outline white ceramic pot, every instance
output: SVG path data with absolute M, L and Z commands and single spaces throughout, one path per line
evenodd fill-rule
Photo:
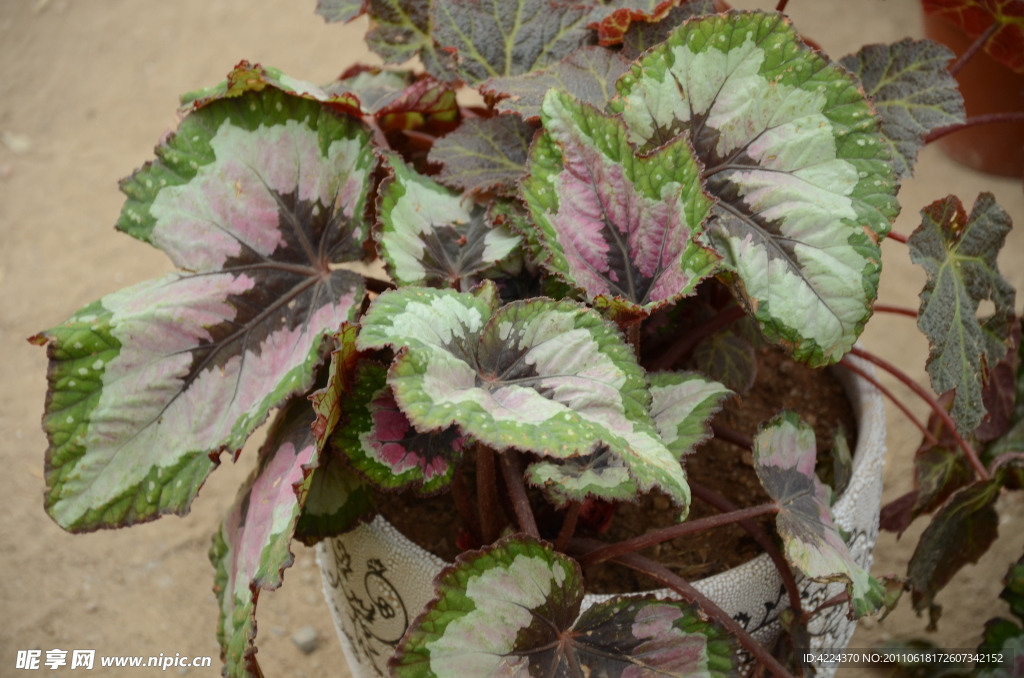
M 387 675 L 386 663 L 408 625 L 433 596 L 432 579 L 447 563 L 413 543 L 380 516 L 342 536 L 319 543 L 317 551 L 326 596 L 353 678 L 375 678 Z M 881 396 L 875 388 L 841 368 L 835 372 L 846 388 L 859 426 L 850 485 L 833 508 L 837 524 L 853 536 L 850 547 L 855 560 L 864 568 L 870 568 L 878 527 L 885 445 L 885 415 Z M 763 643 L 770 643 L 780 631 L 778 615 L 790 605 L 780 576 L 767 555 L 761 555 L 743 565 L 692 583 Z M 812 648 L 846 648 L 856 624 L 846 618 L 846 605 L 829 608 L 810 622 Z M 811 609 L 844 590 L 842 584 L 820 584 L 806 580 L 799 581 L 805 609 Z M 835 670 L 819 669 L 818 678 L 829 678 Z M 609 596 L 587 596 L 585 606 Z M 861 368 L 872 371 L 868 364 L 857 361 Z M 665 589 L 657 595 L 672 595 Z

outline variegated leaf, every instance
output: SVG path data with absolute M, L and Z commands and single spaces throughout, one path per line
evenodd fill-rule
M 444 49 L 455 53 L 455 68 L 460 77 L 473 86 L 489 78 L 522 74 L 545 68 L 589 41 L 591 36 L 586 24 L 590 9 L 580 4 L 550 0 L 433 0 L 434 38 Z
M 641 490 L 658 486 L 671 495 L 680 507 L 687 507 L 689 494 L 681 466 L 659 438 L 646 410 L 651 400 L 633 352 L 614 327 L 591 310 L 573 302 L 536 299 L 497 307 L 494 285 L 486 282 L 476 295 L 411 287 L 384 293 L 374 301 L 364 318 L 358 346 L 365 349 L 389 346 L 400 352 L 387 377 L 400 408 L 420 431 L 439 430 L 457 423 L 466 434 L 501 451 L 512 447 L 558 458 L 589 454 L 603 443 L 624 460 Z
M 410 627 L 389 665 L 396 678 L 457 678 L 461 676 L 560 676 L 579 678 L 586 676 L 681 677 L 721 678 L 734 672 L 735 642 L 695 606 L 686 603 L 642 598 L 617 597 L 594 605 L 576 620 L 584 596 L 580 568 L 573 560 L 526 536 L 513 536 L 483 550 L 467 553 L 435 579 L 436 596 Z
M 587 46 L 576 50 L 563 59 L 545 69 L 524 75 L 492 78 L 481 85 L 480 90 L 489 98 L 496 101 L 495 108 L 501 112 L 513 112 L 530 122 L 539 121 L 541 113 L 541 106 L 547 92 L 552 89 L 564 90 L 580 100 L 602 109 L 615 94 L 614 81 L 628 69 L 629 62 L 613 51 L 596 46 Z
M 698 167 L 687 142 L 680 138 L 646 155 L 638 155 L 630 144 L 622 121 L 575 100 L 569 95 L 553 89 L 546 97 L 541 111 L 545 132 L 534 143 L 529 162 L 529 174 L 520 187 L 549 257 L 545 265 L 571 285 L 582 287 L 590 301 L 616 319 L 642 317 L 692 292 L 697 283 L 712 272 L 718 257 L 696 240 L 713 202 L 702 190 Z
M 909 38 L 890 45 L 878 44 L 865 46 L 857 54 L 844 57 L 839 63 L 860 77 L 866 93 L 871 99 L 881 119 L 881 131 L 889 146 L 897 176 L 902 179 L 911 176 L 919 152 L 927 135 L 938 128 L 961 123 L 965 120 L 964 102 L 955 79 L 947 70 L 947 63 L 956 56 L 949 48 L 929 40 L 916 41 Z
M 536 130 L 516 116 L 505 115 L 488 118 L 468 119 L 458 129 L 435 142 L 430 152 L 429 161 L 443 166 L 437 178 L 442 183 L 467 191 L 479 193 L 492 190 L 501 195 L 516 195 L 519 179 L 524 172 L 529 147 Z
M 998 24 L 996 31 L 985 43 L 985 49 L 991 56 L 1018 73 L 1024 72 L 1024 11 L 1019 0 L 923 0 L 922 4 L 926 13 L 938 15 L 958 26 L 971 38 L 978 38 L 994 23 Z
M 117 227 L 165 251 L 185 271 L 135 285 L 84 307 L 65 323 L 34 338 L 37 343 L 49 343 L 49 390 L 43 425 L 51 441 L 47 456 L 47 510 L 61 526 L 71 530 L 88 530 L 151 520 L 166 512 L 184 513 L 222 450 L 237 452 L 251 432 L 290 395 L 307 391 L 330 335 L 357 312 L 365 292 L 360 276 L 332 265 L 359 259 L 368 229 L 363 216 L 374 162 L 368 134 L 358 122 L 335 114 L 319 101 L 292 96 L 265 82 L 251 81 L 252 90 L 211 101 L 189 116 L 157 149 L 158 158 L 121 183 L 128 198 Z
M 385 367 L 372 363 L 364 363 L 354 376 L 353 388 L 347 393 L 343 408 L 343 424 L 336 429 L 332 438 L 333 446 L 348 458 L 349 463 L 377 489 L 388 491 L 402 491 L 412 488 L 421 496 L 437 494 L 449 485 L 467 441 L 455 425 L 441 431 L 421 433 L 416 430 L 399 408 L 386 382 L 387 371 Z
M 912 261 L 925 269 L 928 279 L 922 293 L 917 327 L 929 337 L 930 349 L 927 368 L 933 389 L 939 394 L 956 389 L 951 414 L 961 432 L 971 432 L 980 424 L 985 413 L 982 389 L 988 378 L 988 370 L 1003 358 L 1010 344 L 1010 334 L 1014 319 L 1015 291 L 999 272 L 996 259 L 1012 226 L 1010 218 L 990 193 L 982 193 L 976 201 L 969 217 L 958 197 L 949 196 L 921 210 L 922 223 L 907 239 Z M 976 316 L 980 303 L 991 299 L 995 308 L 994 315 L 982 322 Z
M 722 384 L 697 373 L 660 372 L 648 374 L 649 386 L 652 397 L 651 415 L 662 439 L 670 450 L 681 460 L 712 435 L 709 421 L 723 406 L 725 398 L 733 392 Z
M 225 677 L 261 676 L 255 655 L 256 620 L 255 609 L 259 592 L 280 588 L 284 570 L 294 562 L 290 544 L 308 484 L 309 470 L 318 463 L 318 450 L 311 428 L 315 413 L 304 398 L 296 398 L 289 403 L 277 417 L 259 454 L 258 466 L 241 489 L 234 504 L 214 538 L 210 559 L 215 569 L 215 590 L 220 608 L 217 636 L 220 643 Z
M 378 215 L 382 226 L 377 235 L 381 253 L 392 279 L 402 285 L 439 284 L 468 288 L 478 281 L 481 274 L 508 257 L 520 247 L 521 239 L 502 226 L 491 227 L 487 224 L 485 208 L 475 204 L 470 196 L 455 192 L 408 168 L 399 158 L 392 156 L 388 158 L 389 175 L 379 189 Z
M 348 394 L 354 387 L 354 375 L 362 358 L 355 346 L 357 327 L 347 323 L 335 338 L 337 348 L 332 352 L 327 385 L 308 396 L 316 416 L 312 430 L 321 461 L 313 471 L 308 483 L 308 489 L 294 536 L 307 545 L 312 545 L 325 538 L 335 536 L 350 529 L 373 514 L 374 506 L 372 489 L 356 475 L 344 461 L 339 453 L 328 445 L 329 438 L 342 419 L 342 410 Z
M 898 209 L 895 180 L 885 139 L 878 132 L 879 122 L 852 75 L 802 43 L 787 19 L 778 13 L 738 12 L 698 17 L 682 25 L 664 43 L 644 54 L 617 83 L 620 95 L 609 106 L 625 118 L 632 140 L 647 150 L 669 142 L 686 131 L 701 164 L 707 190 L 718 199 L 706 231 L 731 275 L 723 275 L 754 315 L 769 339 L 789 348 L 794 357 L 815 367 L 836 362 L 850 349 L 864 327 L 876 295 L 880 254 L 878 242 L 888 231 Z
M 754 463 L 756 472 L 767 492 L 781 507 L 776 519 L 777 530 L 784 543 L 787 559 L 806 576 L 817 581 L 836 581 L 845 583 L 849 594 L 851 611 L 858 618 L 875 610 L 883 604 L 885 588 L 855 562 L 834 523 L 829 508 L 830 489 L 821 483 L 815 475 L 816 448 L 814 431 L 793 412 L 783 412 L 757 433 L 754 442 Z
M 636 500 L 637 488 L 624 461 L 605 446 L 600 446 L 595 452 L 562 460 L 542 459 L 530 465 L 526 472 L 526 479 L 532 485 L 541 488 L 555 505 L 562 506 L 572 501 L 581 502 L 589 498 L 594 498 L 612 502 Z

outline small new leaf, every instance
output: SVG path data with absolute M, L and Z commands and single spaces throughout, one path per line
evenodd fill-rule
M 628 69 L 630 63 L 614 51 L 595 46 L 587 46 L 576 50 L 563 59 L 543 70 L 524 75 L 493 78 L 482 84 L 480 89 L 483 94 L 493 100 L 497 100 L 495 107 L 499 112 L 515 112 L 531 123 L 540 120 L 542 102 L 547 92 L 553 88 L 565 91 L 582 101 L 602 110 L 615 94 L 614 81 Z
M 928 134 L 939 128 L 963 122 L 965 118 L 964 104 L 955 79 L 948 72 L 946 64 L 956 56 L 949 48 L 929 40 L 916 41 L 909 38 L 890 45 L 879 44 L 865 46 L 857 54 L 844 57 L 839 63 L 860 77 L 866 93 L 872 100 L 881 120 L 881 131 L 891 149 L 894 167 L 899 178 L 912 177 L 914 164 Z
M 935 202 L 921 211 L 922 223 L 907 239 L 912 261 L 925 269 L 928 279 L 920 297 L 921 301 L 917 326 L 928 336 L 931 348 L 926 368 L 933 388 L 938 394 L 956 389 L 951 414 L 960 431 L 973 431 L 980 424 L 985 413 L 982 390 L 988 379 L 988 370 L 1001 360 L 1009 347 L 1015 297 L 1015 292 L 998 271 L 996 258 L 1011 227 L 1011 219 L 988 192 L 979 196 L 968 217 L 960 200 L 953 196 Z M 976 316 L 979 305 L 984 300 L 991 300 L 995 307 L 995 315 L 981 323 Z
M 754 463 L 756 471 L 767 492 L 781 506 L 776 521 L 778 532 L 784 543 L 787 559 L 806 576 L 817 581 L 836 581 L 845 583 L 850 597 L 850 610 L 855 618 L 871 613 L 884 604 L 885 588 L 855 562 L 833 521 L 829 508 L 829 489 L 819 481 L 815 473 L 816 448 L 814 431 L 793 412 L 783 412 L 758 432 L 754 440 Z
M 594 605 L 576 620 L 584 596 L 579 566 L 571 559 L 530 538 L 515 535 L 481 551 L 467 553 L 435 579 L 436 597 L 410 626 L 388 665 L 396 678 L 457 678 L 461 676 L 532 675 L 573 677 L 630 675 L 639 678 L 672 677 L 723 678 L 734 671 L 735 642 L 715 623 L 708 621 L 695 605 L 647 598 L 616 597 Z
M 548 0 L 433 0 L 434 39 L 446 50 L 455 54 L 455 70 L 468 84 L 477 85 L 489 78 L 518 75 L 541 69 L 561 59 L 590 40 L 590 32 L 586 26 L 590 9 L 578 4 Z
M 549 499 L 558 506 L 563 506 L 572 501 L 581 502 L 591 498 L 612 502 L 636 500 L 637 488 L 624 461 L 605 446 L 592 453 L 562 460 L 543 459 L 532 464 L 527 468 L 526 477 L 529 483 L 544 490 Z
M 501 195 L 513 195 L 517 193 L 518 181 L 525 171 L 526 160 L 535 129 L 516 116 L 505 115 L 489 118 L 470 119 L 461 124 L 458 129 L 435 142 L 429 156 L 429 161 L 443 166 L 437 177 L 440 182 L 463 190 L 478 193 L 492 190 Z
M 698 373 L 659 372 L 647 375 L 652 396 L 651 415 L 664 443 L 681 461 L 699 445 L 711 436 L 710 420 L 722 407 L 726 398 L 734 393 L 727 387 Z
M 402 285 L 438 284 L 468 288 L 478 281 L 480 275 L 511 255 L 520 245 L 521 239 L 502 226 L 491 227 L 487 224 L 485 208 L 475 204 L 471 196 L 455 192 L 412 170 L 398 158 L 391 155 L 387 160 L 389 175 L 379 189 L 378 217 L 381 225 L 377 238 L 381 253 L 392 279 Z
M 545 131 L 534 144 L 529 161 L 529 175 L 520 186 L 549 257 L 544 265 L 571 285 L 582 288 L 590 301 L 617 320 L 642 317 L 693 292 L 697 284 L 714 270 L 718 257 L 697 240 L 713 202 L 702 190 L 698 166 L 685 139 L 680 138 L 648 154 L 638 155 L 627 139 L 627 131 L 621 119 L 605 114 L 554 89 L 546 96 L 541 115 Z

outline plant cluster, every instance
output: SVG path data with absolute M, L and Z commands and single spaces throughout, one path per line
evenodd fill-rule
M 391 64 L 419 56 L 423 72 L 355 66 L 324 87 L 297 80 L 271 68 L 241 61 L 220 85 L 183 96 L 181 125 L 156 146 L 156 158 L 120 183 L 127 198 L 117 228 L 166 252 L 180 271 L 110 294 L 32 340 L 49 348 L 45 510 L 65 529 L 80 533 L 184 514 L 224 452 L 233 457 L 273 412 L 267 440 L 211 548 L 221 612 L 218 631 L 227 676 L 257 674 L 254 612 L 259 591 L 279 587 L 292 538 L 313 545 L 374 516 L 377 493 L 402 492 L 422 498 L 450 492 L 461 513 L 466 553 L 437 578 L 437 596 L 410 627 L 391 663 L 393 675 L 727 675 L 740 646 L 776 676 L 788 669 L 680 576 L 636 551 L 698 530 L 739 521 L 772 556 L 788 586 L 794 637 L 817 610 L 802 610 L 795 577 L 846 582 L 847 593 L 831 601 L 859 617 L 891 604 L 905 584 L 918 610 L 934 610 L 934 594 L 996 538 L 995 497 L 1020 485 L 1024 398 L 1014 293 L 995 265 L 1011 221 L 990 195 L 980 196 L 969 213 L 952 195 L 927 206 L 907 246 L 929 275 L 919 312 L 876 305 L 881 242 L 898 212 L 897 191 L 925 141 L 967 126 L 946 48 L 925 40 L 871 45 L 837 63 L 807 45 L 779 11 L 726 12 L 708 0 L 321 0 L 318 11 L 331 22 L 370 14 L 369 46 Z M 749 449 L 770 503 L 743 509 L 687 480 L 684 462 L 712 433 L 709 421 L 728 397 L 751 388 L 755 346 L 769 342 L 810 367 L 838 365 L 878 382 L 847 356 L 859 356 L 904 377 L 854 344 L 874 311 L 914 314 L 932 344 L 927 367 L 937 399 L 915 386 L 935 409 L 916 457 L 916 490 L 885 509 L 883 525 L 901 530 L 918 515 L 934 513 L 904 580 L 878 582 L 854 562 L 829 509 L 851 468 L 844 437 L 836 436 L 825 483 L 816 474 L 815 432 L 793 412 L 780 412 L 750 440 L 723 430 L 719 436 Z M 655 489 L 669 498 L 680 523 L 621 543 L 598 542 L 577 528 L 588 505 L 629 501 Z M 620 595 L 580 613 L 584 583 L 580 566 L 607 560 L 635 569 L 679 593 L 679 601 Z M 958 0 L 964 13 L 996 8 L 978 44 L 999 46 L 1018 20 L 997 10 L 1007 3 Z M 724 512 L 712 518 L 684 522 L 693 495 Z M 455 95 L 462 85 L 480 90 L 487 106 L 460 106 Z M 775 514 L 777 539 L 750 519 Z M 975 319 L 982 301 L 992 301 L 993 315 Z M 469 461 L 475 488 L 459 471 Z

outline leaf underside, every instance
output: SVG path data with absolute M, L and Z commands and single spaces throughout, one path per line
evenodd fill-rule
M 547 95 L 541 112 L 545 131 L 534 143 L 529 163 L 529 174 L 521 186 L 522 194 L 540 231 L 540 242 L 548 256 L 545 266 L 569 284 L 582 288 L 590 301 L 617 320 L 644 316 L 687 295 L 713 270 L 718 258 L 697 240 L 712 203 L 701 187 L 699 169 L 685 140 L 679 138 L 649 154 L 638 155 L 629 142 L 623 122 L 554 89 Z
M 37 338 L 49 342 L 49 394 L 43 422 L 51 443 L 47 455 L 47 510 L 59 524 L 74 531 L 119 526 L 186 511 L 221 450 L 237 451 L 273 407 L 310 388 L 329 336 L 357 312 L 364 294 L 361 276 L 329 266 L 359 259 L 368 230 L 363 213 L 374 161 L 365 128 L 312 97 L 293 96 L 258 78 L 249 82 L 250 91 L 233 90 L 219 98 L 211 94 L 156 150 L 158 158 L 121 183 L 127 199 L 118 228 L 165 251 L 179 268 L 186 270 L 119 291 L 78 311 L 71 319 Z
M 922 293 L 917 326 L 929 338 L 930 352 L 926 367 L 934 390 L 939 394 L 956 389 L 951 414 L 960 431 L 973 431 L 981 422 L 985 412 L 982 391 L 988 380 L 988 370 L 1002 359 L 1009 347 L 1014 315 L 1015 291 L 999 272 L 996 259 L 1011 227 L 1011 219 L 988 192 L 978 196 L 969 217 L 958 198 L 951 196 L 935 202 L 921 211 L 922 223 L 907 239 L 912 261 L 925 269 L 928 278 Z M 980 321 L 976 317 L 980 303 L 986 300 L 993 302 L 995 310 L 991 317 Z
M 412 287 L 384 293 L 374 301 L 364 318 L 358 345 L 364 349 L 392 346 L 400 354 L 392 366 L 387 380 L 402 411 L 419 431 L 437 431 L 457 423 L 464 433 L 498 450 L 513 447 L 558 459 L 592 453 L 603 443 L 624 460 L 641 490 L 660 486 L 682 507 L 688 506 L 688 488 L 679 463 L 661 441 L 647 412 L 650 397 L 634 355 L 617 330 L 595 312 L 573 302 L 538 299 L 511 303 L 498 309 L 494 285 L 488 282 L 475 295 Z
M 397 678 L 417 678 L 502 675 L 585 676 L 632 676 L 642 678 L 695 676 L 721 678 L 734 672 L 734 641 L 694 606 L 680 602 L 618 597 L 592 606 L 576 621 L 583 600 L 582 577 L 577 563 L 529 537 L 515 535 L 481 551 L 469 552 L 439 574 L 435 584 L 437 595 L 411 626 L 388 665 Z
M 698 17 L 682 25 L 662 44 L 645 53 L 617 83 L 619 95 L 608 107 L 625 118 L 633 142 L 651 150 L 686 131 L 701 164 L 707 191 L 717 199 L 706 232 L 730 274 L 721 274 L 754 315 L 767 338 L 788 348 L 795 358 L 816 367 L 837 361 L 852 347 L 869 315 L 877 290 L 880 253 L 877 241 L 887 233 L 898 211 L 895 181 L 886 142 L 878 132 L 879 122 L 852 75 L 802 43 L 787 19 L 776 13 L 751 12 Z
M 947 70 L 948 62 L 956 56 L 949 48 L 929 40 L 916 41 L 908 38 L 890 45 L 879 44 L 865 46 L 857 54 L 844 57 L 839 63 L 860 78 L 866 94 L 872 101 L 881 120 L 881 131 L 889 145 L 896 174 L 900 179 L 912 176 L 914 164 L 928 134 L 936 129 L 964 122 L 965 118 L 964 104 L 955 79 Z
M 874 611 L 883 604 L 885 588 L 855 562 L 834 523 L 829 508 L 829 488 L 821 483 L 815 474 L 816 447 L 814 431 L 793 412 L 782 412 L 757 433 L 754 442 L 754 466 L 767 493 L 781 506 L 775 524 L 785 546 L 786 558 L 806 576 L 817 581 L 836 581 L 845 583 L 850 597 L 850 609 L 857 618 Z

